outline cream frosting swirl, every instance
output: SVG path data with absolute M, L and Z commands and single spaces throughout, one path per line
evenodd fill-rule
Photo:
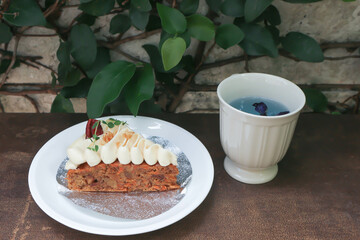
M 175 154 L 150 140 L 146 139 L 141 135 L 132 130 L 126 125 L 121 125 L 110 128 L 105 124 L 101 123 L 101 127 L 103 128 L 103 134 L 99 136 L 99 139 L 95 141 L 90 139 L 85 139 L 85 134 L 73 142 L 67 149 L 67 153 L 69 160 L 65 165 L 65 169 L 76 169 L 81 164 L 87 162 L 90 166 L 94 166 L 98 164 L 102 161 L 106 164 L 111 164 L 117 160 L 122 164 L 127 164 L 132 163 L 137 165 L 143 163 L 144 161 L 149 165 L 153 165 L 158 162 L 161 166 L 166 166 L 170 164 L 177 165 L 177 158 Z M 95 145 L 99 146 L 97 151 L 88 149 Z

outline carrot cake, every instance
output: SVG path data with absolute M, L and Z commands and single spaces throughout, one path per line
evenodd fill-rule
M 68 171 L 67 174 L 68 188 L 72 190 L 83 191 L 120 192 L 143 191 L 163 191 L 181 188 L 177 182 L 177 176 L 179 172 L 177 166 L 177 158 L 175 154 L 159 145 L 145 138 L 128 127 L 127 123 L 111 118 L 106 120 L 98 120 L 90 119 L 87 124 L 85 134 L 71 144 L 67 150 L 67 154 L 69 159 L 65 166 Z

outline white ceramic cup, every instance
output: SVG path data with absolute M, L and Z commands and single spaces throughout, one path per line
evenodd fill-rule
M 277 163 L 283 158 L 290 144 L 300 112 L 306 101 L 305 96 L 301 89 L 293 83 L 283 78 L 273 75 L 258 73 L 245 73 L 243 74 L 235 74 L 227 78 L 220 83 L 217 89 L 217 93 L 220 105 L 220 133 L 221 143 L 226 155 L 224 162 L 224 167 L 228 174 L 235 179 L 242 182 L 252 184 L 258 184 L 270 181 L 275 177 L 278 171 Z M 260 97 L 270 99 L 284 104 L 291 113 L 279 116 L 262 116 L 246 113 L 231 106 L 230 103 L 235 100 L 244 97 Z

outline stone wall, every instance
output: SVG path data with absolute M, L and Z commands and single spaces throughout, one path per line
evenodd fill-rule
M 330 47 L 323 52 L 327 58 L 323 63 L 315 63 L 297 62 L 281 56 L 277 58 L 263 57 L 250 60 L 248 67 L 251 72 L 260 72 L 278 75 L 286 78 L 298 84 L 316 84 L 324 87 L 324 93 L 330 102 L 340 102 L 347 98 L 355 93 L 351 88 L 337 88 L 332 84 L 360 85 L 360 58 L 351 56 L 359 56 L 359 49 L 352 48 Z M 338 0 L 325 0 L 320 2 L 308 4 L 290 4 L 279 0 L 275 0 L 274 4 L 279 10 L 283 21 L 279 27 L 282 36 L 291 31 L 300 31 L 313 37 L 321 43 L 360 43 L 360 0 L 348 3 Z M 51 69 L 56 70 L 58 63 L 56 52 L 59 45 L 59 39 L 56 35 L 52 37 L 22 37 L 19 43 L 18 54 L 24 56 L 43 56 L 38 62 L 44 66 L 33 64 L 37 67 L 22 64 L 10 72 L 5 86 L 16 88 L 16 84 L 51 84 Z M 176 112 L 191 112 L 218 111 L 218 101 L 214 90 L 219 82 L 232 74 L 245 72 L 245 62 L 234 62 L 214 68 L 205 69 L 199 72 L 195 78 L 195 83 L 205 87 L 188 91 L 184 97 Z M 27 97 L 9 94 L 0 89 L 0 101 L 5 112 L 36 112 L 35 104 L 40 112 L 49 112 L 55 95 L 51 93 L 32 94 Z M 157 43 L 159 39 L 159 33 L 146 39 L 120 45 L 121 50 L 145 61 L 149 61 L 148 56 L 141 46 L 146 43 Z M 206 64 L 243 55 L 242 50 L 237 46 L 224 50 L 216 46 L 209 55 Z M 96 35 L 99 39 L 109 35 L 108 31 L 110 16 L 98 18 L 94 28 L 102 27 Z M 58 22 L 63 26 L 67 26 L 70 22 L 79 12 L 76 8 L 66 8 Z M 86 112 L 85 99 L 72 99 L 73 104 L 76 112 Z M 25 32 L 29 34 L 54 34 L 52 30 L 38 27 L 34 27 Z M 193 53 L 197 43 L 194 39 L 187 52 Z M 125 58 L 114 51 L 111 57 L 115 60 Z M 126 36 L 140 33 L 136 30 L 132 29 Z M 202 2 L 199 11 L 206 12 L 206 7 Z M 8 49 L 13 50 L 14 40 L 9 45 Z M 229 21 L 225 17 L 222 22 Z M 71 5 L 77 1 L 70 1 Z M 0 48 L 5 48 L 1 44 Z

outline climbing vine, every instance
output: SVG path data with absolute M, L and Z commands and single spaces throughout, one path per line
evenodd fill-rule
M 200 86 L 194 86 L 194 78 L 200 70 L 238 61 L 245 61 L 245 71 L 249 71 L 248 61 L 260 57 L 267 56 L 275 58 L 280 55 L 296 61 L 317 62 L 334 59 L 324 57 L 323 50 L 330 46 L 321 45 L 310 36 L 299 32 L 280 33 L 278 27 L 281 23 L 281 14 L 270 0 L 206 0 L 207 14 L 199 14 L 199 0 L 166 1 L 146 0 L 80 0 L 79 4 L 72 5 L 66 0 L 47 0 L 42 4 L 35 0 L 1 0 L 0 5 L 0 42 L 6 46 L 0 49 L 0 89 L 7 89 L 12 86 L 4 85 L 11 70 L 24 63 L 32 67 L 44 67 L 50 70 L 52 78 L 52 86 L 38 91 L 56 94 L 51 110 L 53 112 L 74 112 L 70 98 L 87 98 L 87 114 L 92 119 L 104 114 L 122 112 L 125 105 L 134 116 L 140 111 L 157 111 L 161 108 L 173 113 L 187 91 Z M 18 56 L 17 50 L 20 39 L 28 36 L 47 37 L 59 36 L 60 42 L 56 55 L 59 62 L 57 69 L 52 69 L 40 62 L 41 56 Z M 150 61 L 146 62 L 128 54 L 119 48 L 123 43 L 146 38 L 155 34 L 160 34 L 159 44 L 146 44 L 142 46 L 149 56 Z M 235 46 L 244 49 L 244 55 L 205 65 L 205 60 L 216 44 L 223 49 Z M 316 111 L 323 112 L 329 107 L 325 97 L 318 89 L 305 89 L 309 107 Z M 95 33 L 99 31 L 94 25 L 99 16 L 110 15 L 109 36 L 106 40 L 96 38 Z M 81 11 L 66 28 L 58 25 L 58 19 L 67 8 L 76 8 Z M 53 34 L 42 35 L 26 34 L 27 30 L 35 26 L 39 26 L 54 30 Z M 115 51 L 124 56 L 127 60 L 112 61 L 110 51 Z M 198 43 L 195 55 L 187 54 L 187 49 L 194 40 Z M 321 0 L 282 0 L 293 4 L 317 2 Z M 222 15 L 232 19 L 231 23 L 223 23 L 217 19 Z M 133 28 L 139 30 L 140 34 L 123 37 Z M 12 51 L 8 50 L 8 44 L 11 40 L 15 43 Z M 22 94 L 35 105 L 34 100 L 27 94 Z M 354 43 L 351 47 L 359 47 L 360 43 Z M 359 102 L 359 94 L 352 97 Z

